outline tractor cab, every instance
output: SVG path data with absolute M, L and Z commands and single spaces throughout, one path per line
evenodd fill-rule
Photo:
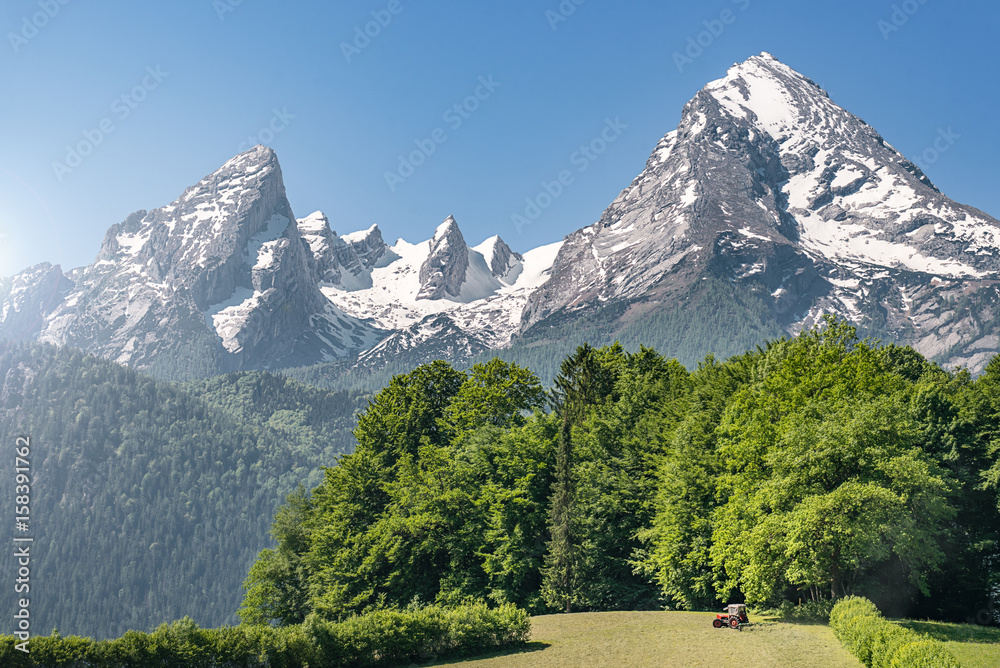
M 713 622 L 713 627 L 718 628 L 727 627 L 738 630 L 742 630 L 742 626 L 749 624 L 746 608 L 746 604 L 729 604 L 726 611 L 717 615 Z

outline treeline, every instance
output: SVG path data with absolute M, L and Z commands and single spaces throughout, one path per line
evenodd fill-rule
M 909 348 L 862 341 L 848 324 L 829 318 L 823 326 L 721 362 L 709 356 L 693 371 L 648 349 L 580 347 L 563 361 L 553 391 L 546 394 L 532 372 L 497 359 L 460 373 L 441 361 L 397 377 L 369 403 L 356 428 L 358 446 L 310 493 L 298 492 L 279 510 L 272 529 L 278 547 L 262 552 L 248 575 L 241 617 L 248 623 L 297 624 L 311 614 L 330 620 L 418 601 L 451 605 L 473 600 L 515 604 L 533 612 L 651 608 L 698 609 L 738 600 L 767 605 L 865 595 L 891 614 L 904 614 L 917 604 L 922 615 L 962 621 L 989 607 L 1000 582 L 999 462 L 1000 357 L 979 377 L 944 370 Z
M 190 615 L 206 627 L 234 623 L 241 596 L 240 584 L 261 547 L 268 544 L 268 527 L 280 502 L 302 482 L 315 486 L 322 481 L 320 466 L 353 449 L 354 414 L 367 400 L 364 396 L 315 390 L 290 380 L 261 373 L 239 373 L 184 386 L 165 383 L 107 361 L 70 350 L 34 344 L 0 344 L 0 441 L 13 450 L 15 437 L 31 438 L 31 534 L 34 538 L 30 596 L 33 631 L 48 632 L 57 626 L 62 632 L 105 638 Z M 14 475 L 0 476 L 0 498 L 14 501 Z M 15 559 L 0 559 L 0 580 L 14 582 Z M 13 616 L 13 595 L 2 604 Z

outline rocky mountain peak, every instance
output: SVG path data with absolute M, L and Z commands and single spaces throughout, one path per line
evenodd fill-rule
M 322 215 L 297 225 L 286 196 L 280 166 L 273 150 L 260 145 L 230 160 L 192 186 L 170 205 L 135 213 L 109 229 L 96 262 L 63 276 L 55 270 L 36 280 L 44 293 L 59 292 L 58 303 L 51 307 L 34 338 L 59 345 L 74 346 L 120 362 L 184 377 L 241 368 L 264 368 L 276 363 L 311 363 L 340 356 L 371 343 L 378 332 L 338 311 L 323 295 L 311 246 L 322 236 L 332 243 L 338 241 Z M 13 291 L 6 300 L 9 309 L 0 321 L 23 328 L 24 317 L 11 315 L 43 308 L 37 297 L 14 299 Z
M 131 214 L 122 222 L 112 226 L 106 232 L 98 257 L 98 261 L 111 261 L 121 253 L 122 247 L 119 241 L 119 236 L 126 236 L 132 238 L 141 231 L 143 218 L 148 214 L 144 209 Z
M 304 241 L 308 244 L 316 266 L 317 274 L 321 282 L 336 285 L 340 285 L 342 278 L 342 266 L 338 260 L 336 249 L 344 243 L 331 228 L 327 216 L 321 211 L 317 211 L 304 218 L 296 221 L 299 233 Z
M 955 351 L 983 334 L 974 317 L 947 309 L 948 300 L 971 280 L 988 293 L 982 303 L 989 304 L 1000 276 L 1000 221 L 944 197 L 924 174 L 864 121 L 836 104 L 820 86 L 765 52 L 733 66 L 723 78 L 708 84 L 684 107 L 678 127 L 658 143 L 641 174 L 614 201 L 597 224 L 570 235 L 556 259 L 550 280 L 532 295 L 523 313 L 522 331 L 552 316 L 616 302 L 672 303 L 696 298 L 701 281 L 721 281 L 760 295 L 777 327 L 793 332 L 816 321 L 820 313 L 835 312 L 875 332 L 890 332 L 893 340 L 924 340 L 922 352 L 980 364 L 987 352 L 972 348 L 956 357 Z M 948 345 L 933 343 L 942 327 L 948 331 Z
M 317 211 L 303 219 L 297 220 L 297 227 L 312 251 L 313 257 L 321 283 L 352 290 L 368 289 L 372 286 L 371 272 L 387 254 L 388 247 L 383 240 L 378 225 L 373 225 L 366 230 L 338 236 L 331 228 L 327 217 L 323 212 Z
M 40 263 L 21 272 L 10 279 L 0 280 L 0 337 L 15 340 L 33 340 L 46 325 L 46 319 L 56 308 L 73 286 L 73 282 L 65 276 L 58 265 L 47 263 Z
M 430 253 L 420 269 L 419 275 L 420 289 L 417 299 L 456 299 L 460 297 L 462 285 L 465 281 L 469 265 L 469 250 L 457 223 L 453 216 L 449 216 L 436 230 L 430 242 Z
M 262 145 L 257 145 L 230 159 L 211 175 L 207 178 L 222 176 L 222 177 L 235 175 L 240 176 L 251 176 L 258 173 L 272 173 L 276 171 L 280 177 L 280 165 L 275 151 L 269 147 Z
M 438 238 L 447 234 L 452 233 L 453 227 L 456 231 L 458 228 L 458 224 L 453 215 L 449 215 L 436 229 L 434 238 Z
M 351 248 L 356 255 L 361 265 L 369 271 L 377 266 L 387 253 L 389 248 L 384 240 L 377 224 L 373 224 L 366 230 L 344 235 L 343 239 Z
M 483 256 L 493 276 L 498 279 L 510 278 L 513 271 L 520 266 L 524 258 L 509 247 L 499 235 L 495 235 L 476 248 Z

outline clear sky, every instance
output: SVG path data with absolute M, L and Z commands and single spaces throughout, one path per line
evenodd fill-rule
M 678 3 L 647 0 L 370 0 L 359 2 L 248 0 L 178 0 L 167 2 L 56 0 L 5 0 L 0 7 L 2 99 L 0 103 L 0 276 L 46 260 L 70 268 L 93 262 L 106 229 L 135 210 L 161 207 L 251 143 L 262 142 L 278 151 L 292 208 L 299 217 L 322 209 L 340 234 L 378 224 L 387 240 L 422 241 L 451 213 L 472 245 L 498 233 L 520 252 L 555 240 L 594 221 L 639 172 L 660 137 L 677 126 L 683 105 L 707 82 L 723 76 L 730 65 L 765 50 L 814 80 L 911 159 L 921 159 L 943 132 L 951 137 L 944 153 L 927 152 L 926 173 L 948 196 L 1000 217 L 998 173 L 1000 86 L 1000 9 L 995 2 L 738 0 Z M 528 225 L 516 226 L 511 219 L 566 169 L 574 178 Z M 619 124 L 604 152 L 582 161 L 573 153 L 601 135 L 609 119 Z

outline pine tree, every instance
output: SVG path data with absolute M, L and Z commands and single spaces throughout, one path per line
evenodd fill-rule
M 551 539 L 548 545 L 543 584 L 544 595 L 548 604 L 555 606 L 564 606 L 567 613 L 571 613 L 575 555 L 572 519 L 573 503 L 572 456 L 571 426 L 568 414 L 564 412 L 556 457 L 556 478 L 550 513 L 550 531 Z
M 561 418 L 561 425 L 549 525 L 550 536 L 543 582 L 543 596 L 550 605 L 564 607 L 567 613 L 571 611 L 576 589 L 575 585 L 577 550 L 573 521 L 574 509 L 573 456 L 572 429 L 586 417 L 588 407 L 597 404 L 612 393 L 615 379 L 611 369 L 601 363 L 604 356 L 613 359 L 621 357 L 622 350 L 619 345 L 597 351 L 586 343 L 563 362 L 552 393 L 551 403 Z

